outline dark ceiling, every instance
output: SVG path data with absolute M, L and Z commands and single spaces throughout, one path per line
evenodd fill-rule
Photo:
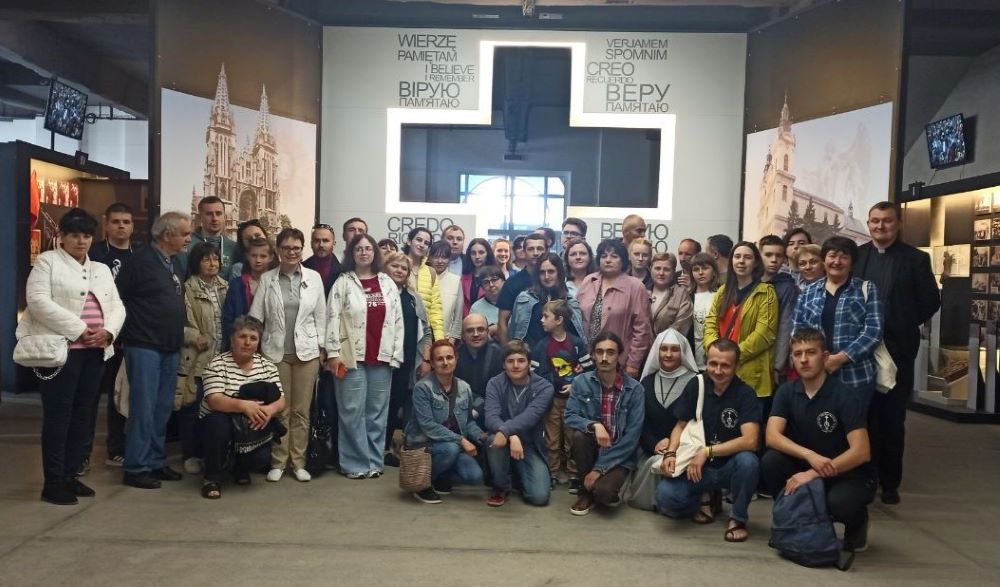
M 0 117 L 32 117 L 44 111 L 48 78 L 56 76 L 90 93 L 90 104 L 110 106 L 140 118 L 148 116 L 153 39 L 150 10 L 157 0 L 3 0 L 0 4 Z M 738 32 L 748 31 L 832 1 L 824 0 L 581 0 L 573 7 L 573 0 L 537 0 L 533 17 L 523 16 L 520 0 L 470 0 L 468 5 L 453 1 L 347 0 L 245 0 L 296 15 L 322 25 L 466 28 L 496 28 L 582 30 Z M 908 44 L 911 53 L 923 55 L 977 55 L 1000 44 L 1000 0 L 908 0 L 910 33 Z

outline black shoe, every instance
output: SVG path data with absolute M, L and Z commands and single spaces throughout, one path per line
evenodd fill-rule
M 431 504 L 438 504 L 442 502 L 441 498 L 433 488 L 428 488 L 426 489 L 412 494 L 415 498 L 424 503 Z
M 439 481 L 434 483 L 432 488 L 436 493 L 444 495 L 448 495 L 452 493 L 453 487 L 451 483 L 443 481 Z
M 896 505 L 900 503 L 901 499 L 898 490 L 892 489 L 882 489 L 881 499 L 882 503 L 890 505 Z
M 141 473 L 124 473 L 123 478 L 123 484 L 129 486 L 142 489 L 159 489 L 161 486 L 161 481 L 148 472 Z
M 384 465 L 388 467 L 394 467 L 399 468 L 400 464 L 399 458 L 394 454 L 390 453 L 386 453 L 384 456 Z
M 162 467 L 162 468 L 151 471 L 151 475 L 155 478 L 161 481 L 178 481 L 182 479 L 183 475 L 167 466 Z
M 41 500 L 50 503 L 57 505 L 74 505 L 78 504 L 78 498 L 67 487 L 66 483 L 62 482 L 46 482 L 41 493 Z
M 78 497 L 91 497 L 95 496 L 95 491 L 91 488 L 80 481 L 76 478 L 73 478 L 66 481 L 66 488 L 74 495 Z
M 579 494 L 582 485 L 579 479 L 574 478 L 570 478 L 568 482 L 568 493 L 575 495 Z

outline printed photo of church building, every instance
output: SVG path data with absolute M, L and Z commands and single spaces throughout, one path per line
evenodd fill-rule
M 759 206 L 756 219 L 759 235 L 773 234 L 783 236 L 793 228 L 802 227 L 809 231 L 814 243 L 821 243 L 833 235 L 847 236 L 860 244 L 870 239 L 864 219 L 868 209 L 856 210 L 854 199 L 848 199 L 846 209 L 839 205 L 834 194 L 818 194 L 810 193 L 796 186 L 795 159 L 796 140 L 786 96 L 782 110 L 776 137 L 768 152 L 759 189 Z M 855 142 L 866 142 L 867 136 L 861 128 Z M 845 177 L 852 177 L 849 162 L 846 170 Z
M 269 234 L 273 235 L 291 223 L 281 213 L 281 192 L 278 180 L 278 151 L 276 142 L 270 128 L 270 116 L 266 87 L 262 87 L 257 125 L 252 137 L 247 136 L 243 146 L 239 146 L 239 137 L 230 104 L 226 72 L 224 63 L 219 73 L 216 93 L 205 133 L 206 152 L 203 187 L 200 195 L 192 188 L 191 209 L 192 217 L 197 216 L 197 205 L 204 196 L 219 196 L 226 204 L 226 235 L 235 237 L 237 226 L 242 221 L 257 218 Z

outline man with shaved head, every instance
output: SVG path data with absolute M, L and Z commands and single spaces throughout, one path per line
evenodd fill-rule
M 469 384 L 473 395 L 472 416 L 481 426 L 484 420 L 484 408 L 486 384 L 494 376 L 503 371 L 503 350 L 489 335 L 489 327 L 486 319 L 482 314 L 470 313 L 462 322 L 462 342 L 457 354 L 457 363 L 454 376 Z

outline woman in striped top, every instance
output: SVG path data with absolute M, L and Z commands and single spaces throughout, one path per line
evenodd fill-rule
M 42 457 L 45 482 L 41 495 L 43 501 L 60 505 L 75 505 L 80 497 L 94 496 L 94 491 L 75 477 L 83 462 L 92 430 L 92 410 L 96 409 L 96 401 L 105 361 L 114 351 L 111 344 L 125 321 L 125 310 L 109 268 L 103 264 L 90 261 L 88 254 L 98 221 L 82 209 L 72 208 L 59 221 L 59 247 L 39 255 L 27 281 L 26 293 L 27 307 L 15 334 L 19 340 L 29 335 L 62 336 L 69 345 L 66 363 L 39 383 L 43 412 L 42 437 Z
M 277 366 L 262 355 L 256 352 L 263 333 L 263 325 L 258 319 L 243 315 L 234 321 L 230 342 L 231 350 L 215 356 L 204 371 L 202 376 L 204 395 L 201 405 L 201 426 L 205 476 L 201 493 L 204 498 L 215 499 L 221 497 L 221 484 L 226 474 L 225 463 L 232 462 L 231 473 L 236 483 L 243 485 L 250 483 L 249 471 L 266 467 L 270 462 L 271 438 L 265 438 L 255 449 L 244 452 L 233 450 L 233 418 L 247 418 L 253 429 L 264 430 L 273 427 L 272 419 L 284 409 L 285 403 Z M 240 398 L 245 385 L 264 382 L 277 391 L 277 398 L 269 402 Z

